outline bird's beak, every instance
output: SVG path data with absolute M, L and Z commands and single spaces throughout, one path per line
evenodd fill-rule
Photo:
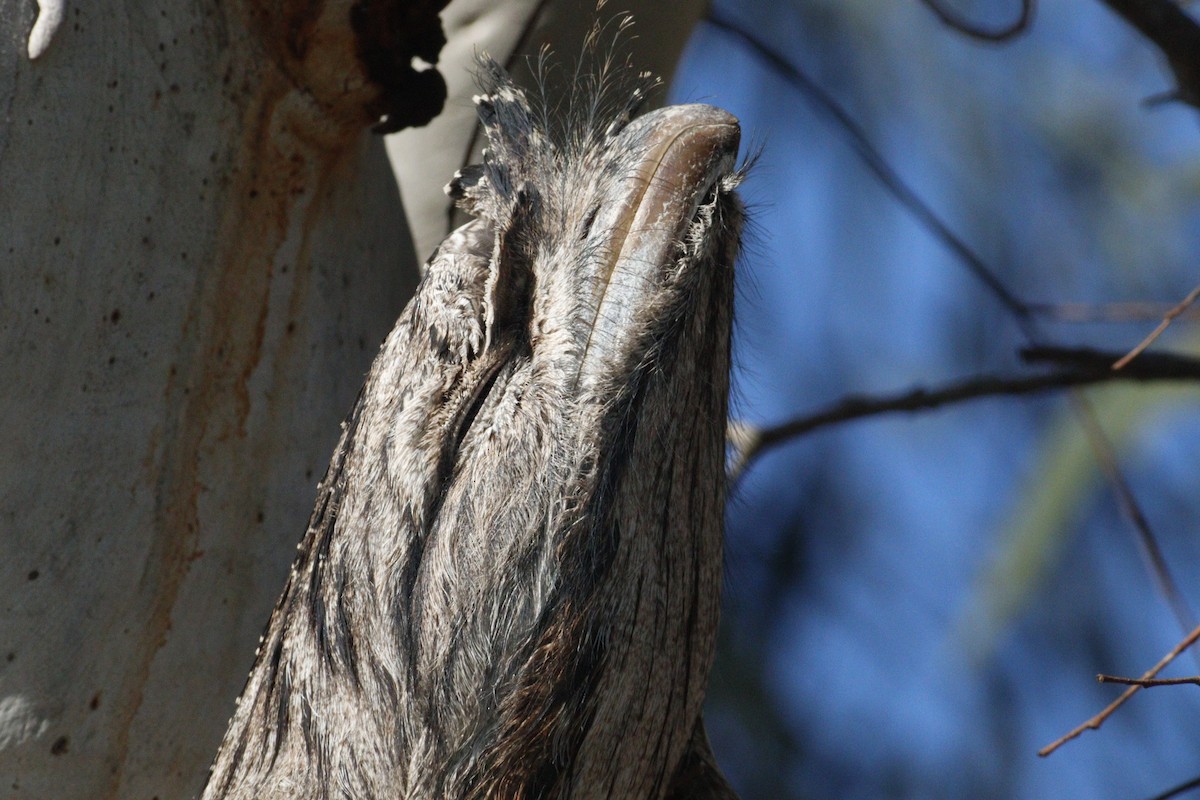
M 600 235 L 594 251 L 603 254 L 595 286 L 598 292 L 594 321 L 580 369 L 581 378 L 598 375 L 629 349 L 626 339 L 638 330 L 632 319 L 646 304 L 644 300 L 662 287 L 698 207 L 718 180 L 733 171 L 740 138 L 738 119 L 720 109 L 705 104 L 670 106 L 641 116 L 624 129 L 617 141 L 646 154 L 619 179 L 617 189 L 604 200 L 592 229 Z

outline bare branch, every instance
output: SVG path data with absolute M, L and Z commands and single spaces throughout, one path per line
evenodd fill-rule
M 965 20 L 942 6 L 940 0 L 920 0 L 940 21 L 956 31 L 974 39 L 997 43 L 1009 40 L 1023 33 L 1032 21 L 1034 6 L 1033 0 L 1022 0 L 1018 19 L 1009 25 L 995 31 L 980 28 Z
M 1160 794 L 1156 795 L 1148 800 L 1169 800 L 1195 788 L 1200 787 L 1200 777 L 1198 777 L 1177 785 Z
M 1038 751 L 1038 755 L 1042 757 L 1048 756 L 1068 741 L 1078 737 L 1086 730 L 1099 728 L 1115 710 L 1141 689 L 1142 685 L 1132 685 L 1107 707 L 1096 715 L 1057 740 Z M 1200 639 L 1200 625 L 1191 632 L 1152 668 L 1141 676 L 1142 681 L 1153 679 L 1182 652 Z
M 1140 355 L 1166 330 L 1173 320 L 1185 312 L 1200 296 L 1200 286 L 1197 286 L 1178 304 L 1169 310 L 1155 329 L 1132 350 L 1112 365 L 1112 370 L 1119 370 L 1123 368 L 1132 360 Z
M 794 419 L 778 426 L 762 429 L 740 423 L 731 443 L 735 451 L 730 470 L 731 479 L 736 481 L 749 463 L 764 452 L 789 440 L 833 424 L 895 412 L 914 412 L 985 397 L 1023 395 L 1118 380 L 1200 380 L 1200 359 L 1171 354 L 1153 354 L 1135 362 L 1126 370 L 1114 372 L 1109 368 L 1113 354 L 1095 350 L 1041 347 L 1022 349 L 1022 357 L 1029 361 L 1057 361 L 1072 364 L 1069 368 L 1043 374 L 1016 376 L 977 376 L 932 389 L 918 388 L 906 392 L 875 397 L 853 396 L 845 397 L 821 411 Z
M 1193 676 L 1181 678 L 1155 679 L 1132 678 L 1102 674 L 1097 674 L 1097 681 L 1101 683 L 1110 683 L 1148 688 L 1163 686 L 1188 685 L 1200 685 L 1200 676 Z
M 1172 97 L 1200 109 L 1200 25 L 1170 0 L 1101 0 L 1111 9 L 1135 28 L 1164 54 L 1177 84 Z
M 1086 369 L 1111 371 L 1111 362 L 1104 360 L 1112 357 L 1115 353 L 1088 348 L 1071 348 L 1052 346 L 1034 346 L 1021 349 L 1020 354 L 1023 360 L 1029 363 L 1049 362 L 1061 365 L 1068 365 Z M 1172 376 L 1181 379 L 1191 379 L 1200 360 L 1191 356 L 1168 352 L 1146 353 L 1135 362 L 1142 376 L 1153 376 L 1159 380 Z

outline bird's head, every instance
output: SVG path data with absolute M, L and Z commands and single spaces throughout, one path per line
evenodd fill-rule
M 470 236 L 451 240 L 488 265 L 482 317 L 485 347 L 503 347 L 515 359 L 527 359 L 536 366 L 537 379 L 550 381 L 577 401 L 608 409 L 610 422 L 624 414 L 647 378 L 692 371 L 704 381 L 712 371 L 728 372 L 728 353 L 712 353 L 713 337 L 692 335 L 687 328 L 727 330 L 720 347 L 726 349 L 732 299 L 729 288 L 743 214 L 734 190 L 743 176 L 735 167 L 740 134 L 737 119 L 719 108 L 697 104 L 670 106 L 633 118 L 647 87 L 632 88 L 615 107 L 602 96 L 567 110 L 564 121 L 516 86 L 495 61 L 481 59 L 481 93 L 474 98 L 487 140 L 483 163 L 462 170 L 446 188 L 461 208 L 477 218 Z M 504 376 L 488 393 L 503 391 Z

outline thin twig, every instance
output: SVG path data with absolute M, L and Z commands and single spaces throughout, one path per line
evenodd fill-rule
M 958 258 L 1019 321 L 1029 318 L 1029 307 L 1006 287 L 978 254 L 944 222 L 904 181 L 872 143 L 864 128 L 827 92 L 796 65 L 732 21 L 711 10 L 706 19 L 712 26 L 736 37 L 769 66 L 787 79 L 815 106 L 835 122 L 866 166 L 892 195 Z
M 1081 392 L 1072 392 L 1071 397 L 1073 407 L 1082 424 L 1094 456 L 1117 498 L 1121 513 L 1133 528 L 1139 549 L 1156 584 L 1175 617 L 1183 634 L 1192 629 L 1196 624 L 1195 616 L 1170 571 L 1157 538 L 1118 464 L 1111 441 L 1101 426 L 1091 405 Z M 1200 655 L 1194 651 L 1193 656 L 1200 666 Z
M 1072 409 L 1083 427 L 1090 448 L 1117 500 L 1122 515 L 1133 529 L 1139 550 L 1160 593 L 1167 602 L 1182 632 L 1188 632 L 1196 623 L 1195 616 L 1171 573 L 1156 536 L 1132 489 L 1120 469 L 1112 443 L 1100 424 L 1090 404 L 1080 391 L 1074 390 L 1070 393 Z M 1085 348 L 1064 348 L 1040 347 L 1024 349 L 1021 354 L 1026 362 L 1047 361 L 1095 369 L 1103 368 L 1107 353 Z M 1172 372 L 1192 359 L 1172 354 L 1147 354 L 1138 364 L 1152 360 L 1156 368 Z M 1200 652 L 1192 655 L 1200 667 Z
M 1163 686 L 1190 685 L 1200 685 L 1200 676 L 1193 676 L 1181 678 L 1155 679 L 1132 678 L 1102 674 L 1097 674 L 1097 681 L 1101 683 L 1110 683 L 1148 688 Z
M 1179 796 L 1189 790 L 1200 787 L 1200 777 L 1185 782 L 1171 788 L 1166 791 L 1151 798 L 1148 800 L 1168 800 Z
M 1123 323 L 1159 320 L 1175 306 L 1170 303 L 1132 301 L 1130 302 L 1096 303 L 1029 303 L 1028 307 L 1035 317 L 1053 322 L 1080 323 Z M 1200 310 L 1192 309 L 1179 315 L 1186 319 L 1200 317 Z
M 1013 38 L 1025 31 L 1032 20 L 1034 5 L 1033 0 L 1021 0 L 1021 7 L 1018 19 L 1009 25 L 997 30 L 982 29 L 968 22 L 942 6 L 939 0 L 921 0 L 942 23 L 969 37 L 987 42 L 1003 42 Z
M 1198 285 L 1179 303 L 1168 311 L 1157 327 L 1132 350 L 1112 365 L 1112 370 L 1121 370 L 1131 361 L 1143 353 L 1169 326 L 1173 320 L 1185 312 L 1200 296 L 1200 285 Z
M 1141 685 L 1132 685 L 1102 711 L 1057 740 L 1038 751 L 1038 756 L 1045 757 L 1051 754 L 1065 743 L 1080 736 L 1086 730 L 1099 728 L 1115 710 L 1125 703 L 1130 697 L 1141 689 Z M 1141 676 L 1142 681 L 1155 678 L 1160 671 L 1168 665 L 1181 653 L 1200 639 L 1200 625 L 1191 632 L 1152 668 Z
M 1139 550 L 1160 593 L 1167 602 L 1183 633 L 1195 626 L 1196 618 L 1169 569 L 1167 562 L 1151 526 L 1128 482 L 1121 471 L 1113 447 L 1086 398 L 1079 391 L 1071 391 L 1072 408 L 1084 429 L 1094 457 L 1116 497 L 1122 514 L 1134 531 Z M 1103 368 L 1107 353 L 1087 348 L 1067 348 L 1039 347 L 1024 349 L 1021 354 L 1026 362 L 1047 361 L 1096 369 Z M 1138 363 L 1143 365 L 1152 360 L 1156 369 L 1172 372 L 1192 361 L 1191 357 L 1162 353 L 1144 355 Z M 1200 653 L 1193 652 L 1193 657 L 1200 666 Z
M 731 479 L 736 481 L 750 462 L 775 446 L 823 427 L 847 421 L 896 412 L 914 412 L 985 397 L 1022 395 L 1118 380 L 1200 380 L 1200 359 L 1171 354 L 1158 354 L 1137 362 L 1128 369 L 1115 374 L 1108 367 L 1112 354 L 1093 350 L 1042 347 L 1022 349 L 1022 356 L 1028 360 L 1056 360 L 1070 362 L 1072 367 L 1038 375 L 973 377 L 936 388 L 918 388 L 902 393 L 874 397 L 847 396 L 820 411 L 769 428 L 757 429 L 743 423 L 738 429 L 737 441 L 732 442 L 735 451 L 730 470 Z

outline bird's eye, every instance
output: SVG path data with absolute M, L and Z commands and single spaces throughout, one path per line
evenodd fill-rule
M 597 204 L 590 208 L 583 222 L 580 235 L 581 240 L 586 239 L 589 235 L 593 224 L 597 216 L 599 209 L 599 205 Z

